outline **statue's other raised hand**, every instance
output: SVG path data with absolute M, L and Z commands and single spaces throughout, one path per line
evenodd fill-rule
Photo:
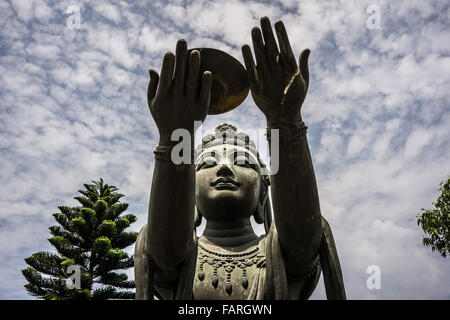
M 171 52 L 165 53 L 160 77 L 155 70 L 150 70 L 150 80 L 147 93 L 148 104 L 152 115 L 158 128 L 160 135 L 160 145 L 165 145 L 170 144 L 170 138 L 173 131 L 179 128 L 186 129 L 194 134 L 194 121 L 204 121 L 209 109 L 210 101 L 212 77 L 211 72 L 207 71 L 200 75 L 200 51 L 194 50 L 188 55 L 187 44 L 185 40 L 179 40 L 177 44 L 175 57 Z
M 256 104 L 265 115 L 269 124 L 284 121 L 301 121 L 300 108 L 306 96 L 309 82 L 308 57 L 310 52 L 308 48 L 301 53 L 298 66 L 290 45 L 284 24 L 280 21 L 274 24 L 278 40 L 278 47 L 275 39 L 269 19 L 266 16 L 261 19 L 261 29 L 255 26 L 252 30 L 252 38 L 254 51 L 256 59 L 256 66 L 254 61 L 250 47 L 245 44 L 242 49 L 245 64 L 248 74 L 252 96 Z

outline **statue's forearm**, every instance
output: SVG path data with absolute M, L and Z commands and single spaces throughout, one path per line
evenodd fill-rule
M 194 201 L 195 179 L 195 169 L 193 164 L 189 164 L 175 165 L 169 161 L 161 160 L 155 160 L 155 164 L 152 183 L 149 208 L 148 221 L 148 246 L 150 255 L 154 259 L 158 266 L 163 268 L 170 267 L 174 267 L 184 259 L 192 243 L 194 224 Z
M 271 191 L 274 210 L 275 221 L 278 231 L 280 242 L 286 254 L 295 260 L 311 261 L 315 259 L 321 240 L 321 217 L 317 187 L 312 161 L 306 135 L 298 135 L 287 141 L 287 132 L 284 130 L 279 130 L 279 165 L 278 172 L 271 176 Z

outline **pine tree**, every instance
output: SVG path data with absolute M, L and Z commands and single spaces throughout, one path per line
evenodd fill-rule
M 59 212 L 53 215 L 58 224 L 49 228 L 52 236 L 48 241 L 55 247 L 57 253 L 43 252 L 37 252 L 25 260 L 29 267 L 21 271 L 29 283 L 24 286 L 31 295 L 46 299 L 134 299 L 134 281 L 130 281 L 125 273 L 118 273 L 114 271 L 131 268 L 134 263 L 133 257 L 122 250 L 136 242 L 137 232 L 124 232 L 137 218 L 131 214 L 121 215 L 128 209 L 128 204 L 119 201 L 124 195 L 117 193 L 118 189 L 114 186 L 105 184 L 102 179 L 91 184 L 84 184 L 85 190 L 78 190 L 83 195 L 74 197 L 81 205 L 76 207 L 59 206 Z

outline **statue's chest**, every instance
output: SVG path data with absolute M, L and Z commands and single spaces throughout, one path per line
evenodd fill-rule
M 229 299 L 238 300 L 247 299 L 257 289 L 261 268 L 265 268 L 265 256 L 259 245 L 257 245 L 242 252 L 236 252 L 216 251 L 199 243 L 196 268 L 194 283 L 194 298 L 199 300 L 214 299 Z

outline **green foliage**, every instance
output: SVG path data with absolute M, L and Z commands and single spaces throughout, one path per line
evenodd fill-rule
M 122 217 L 115 222 L 111 220 L 105 220 L 99 227 L 99 234 L 103 236 L 105 236 L 111 238 L 117 234 L 117 223 L 120 223 L 120 221 L 118 221 L 122 219 Z
M 111 248 L 111 240 L 107 237 L 102 236 L 102 237 L 97 238 L 94 243 L 93 250 L 96 253 L 102 255 L 107 254 L 107 253 Z
M 118 201 L 125 195 L 117 193 L 117 187 L 106 184 L 101 179 L 90 184 L 84 184 L 85 190 L 79 190 L 82 196 L 73 197 L 81 204 L 81 207 L 72 207 L 62 206 L 58 207 L 60 212 L 52 214 L 59 225 L 49 227 L 52 237 L 48 240 L 54 247 L 57 253 L 37 252 L 24 260 L 30 266 L 21 271 L 28 283 L 24 286 L 30 294 L 47 300 L 86 299 L 134 299 L 134 281 L 130 281 L 125 273 L 117 273 L 116 271 L 133 267 L 134 260 L 123 250 L 134 243 L 137 237 L 137 232 L 124 232 L 137 218 L 131 214 L 124 214 L 129 204 Z M 80 287 L 73 289 L 69 287 L 67 279 L 71 278 L 74 273 L 69 271 L 71 266 L 79 269 Z
M 430 210 L 422 209 L 422 214 L 418 215 L 418 223 L 426 234 L 422 241 L 424 246 L 431 246 L 432 251 L 437 251 L 445 258 L 450 252 L 450 176 L 447 181 L 440 184 L 440 189 L 441 194 L 435 202 L 433 202 L 434 208 Z

